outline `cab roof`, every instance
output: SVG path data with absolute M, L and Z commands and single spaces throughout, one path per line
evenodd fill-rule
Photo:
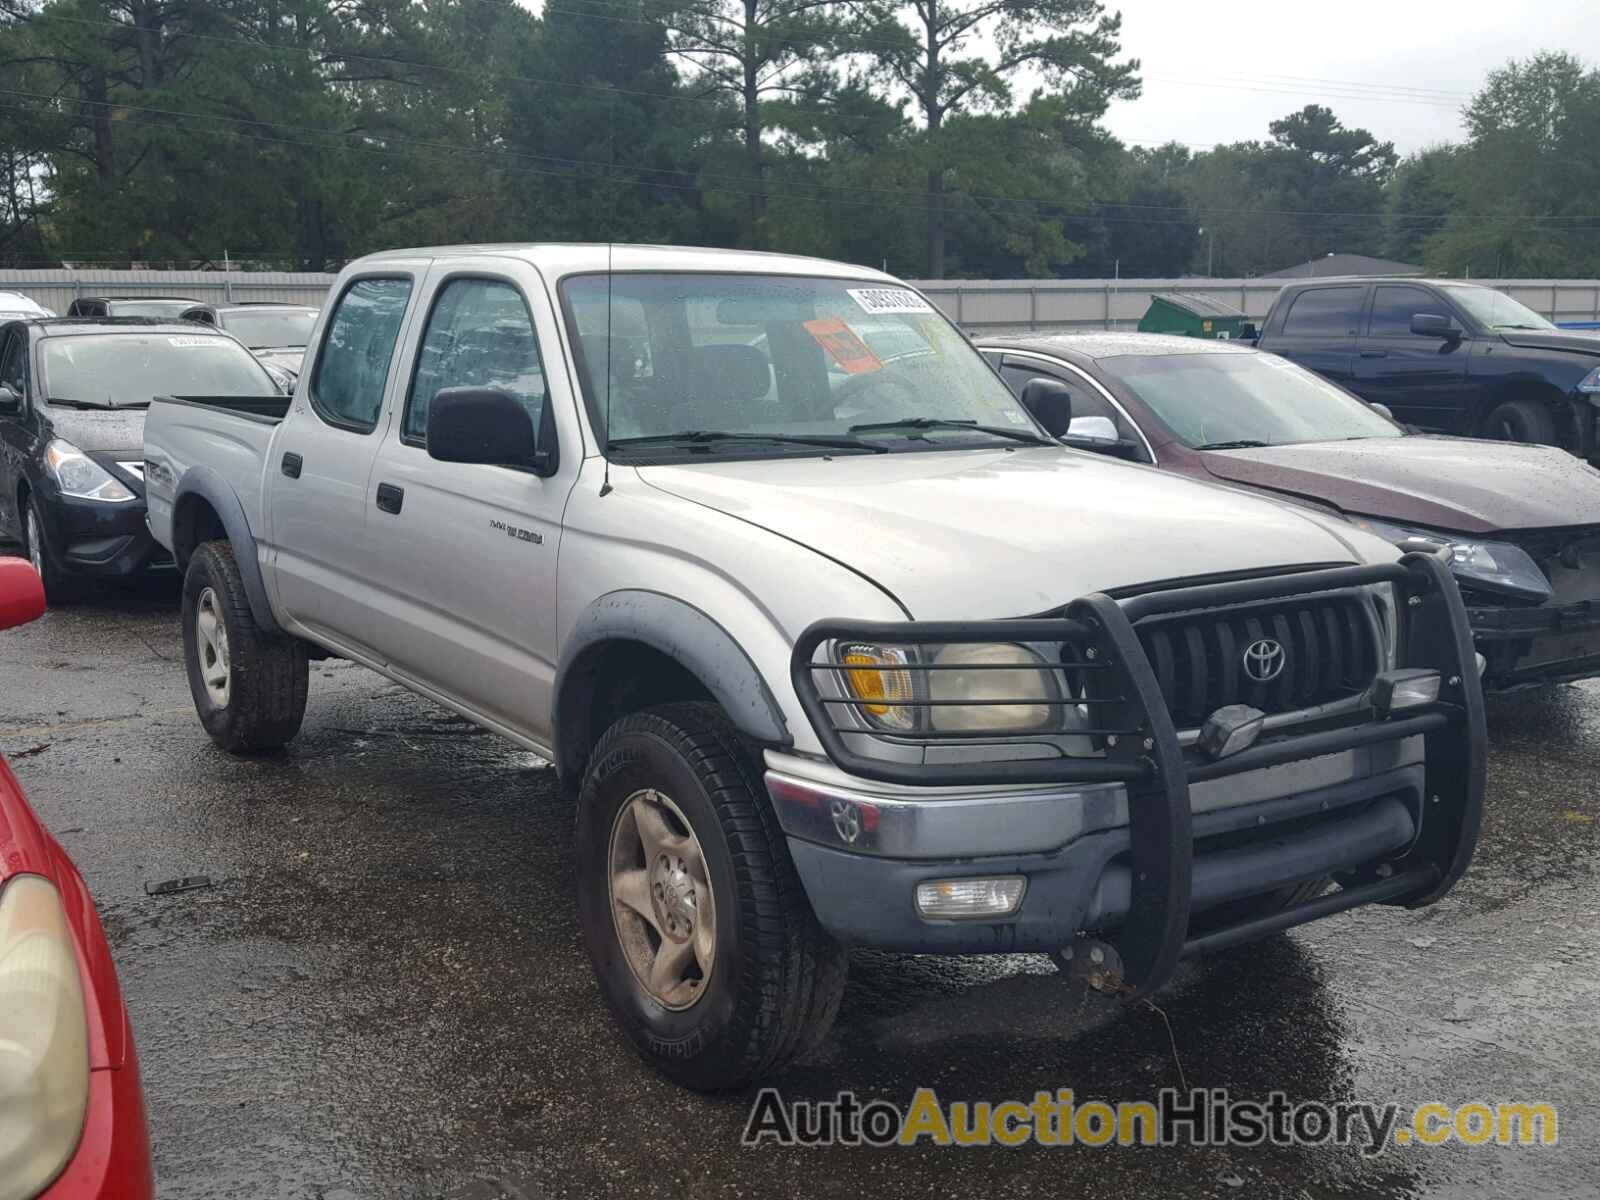
M 902 281 L 873 269 L 824 259 L 766 252 L 675 246 L 593 243 L 508 243 L 399 249 L 371 254 L 350 264 L 349 269 L 362 269 L 387 263 L 423 262 L 444 258 L 498 257 L 523 260 L 553 276 L 597 272 L 663 271 L 786 274 L 852 278 L 897 284 Z
M 75 334 L 171 334 L 177 336 L 193 336 L 208 335 L 230 337 L 225 332 L 194 322 L 135 317 L 59 317 L 28 319 L 20 322 L 36 329 L 45 337 Z

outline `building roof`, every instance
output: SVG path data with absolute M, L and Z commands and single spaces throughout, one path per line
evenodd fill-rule
M 1198 316 L 1226 318 L 1241 318 L 1246 315 L 1238 308 L 1208 296 L 1192 293 L 1176 292 L 1154 293 L 1151 299 L 1162 301 Z
M 1421 276 L 1425 268 L 1414 264 L 1355 254 L 1330 254 L 1289 268 L 1265 274 L 1261 278 L 1316 278 L 1332 276 Z

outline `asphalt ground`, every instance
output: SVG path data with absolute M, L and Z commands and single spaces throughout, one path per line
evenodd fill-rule
M 669 1085 L 635 1058 L 611 1028 L 579 942 L 569 861 L 574 815 L 546 763 L 353 665 L 315 663 L 305 728 L 285 754 L 237 760 L 214 749 L 195 720 L 183 670 L 172 578 L 96 594 L 0 638 L 0 744 L 38 811 L 86 875 L 107 927 L 140 1049 L 161 1197 L 348 1197 L 729 1196 L 1580 1196 L 1600 1194 L 1595 1094 L 1600 1090 L 1600 795 L 1600 685 L 1574 685 L 1492 702 L 1489 812 L 1476 864 L 1450 897 L 1428 910 L 1364 909 L 1190 965 L 1153 1010 L 1075 994 L 1041 957 L 942 959 L 856 953 L 839 1022 L 822 1048 L 778 1081 L 787 1099 L 829 1099 L 842 1090 L 903 1105 L 924 1085 L 948 1099 L 1021 1099 L 1069 1086 L 1080 1100 L 1145 1100 L 1163 1086 L 1226 1087 L 1234 1097 L 1388 1102 L 1541 1100 L 1559 1107 L 1557 1147 L 1393 1147 L 1373 1157 L 1351 1147 L 741 1148 L 751 1095 L 705 1099 Z M 151 897 L 146 885 L 202 874 L 210 887 Z

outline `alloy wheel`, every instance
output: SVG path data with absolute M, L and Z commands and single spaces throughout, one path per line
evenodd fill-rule
M 213 702 L 221 709 L 227 706 L 231 692 L 231 678 L 227 630 L 221 615 L 219 601 L 214 589 L 207 587 L 201 593 L 197 601 L 195 622 L 197 638 L 196 643 L 202 679 Z

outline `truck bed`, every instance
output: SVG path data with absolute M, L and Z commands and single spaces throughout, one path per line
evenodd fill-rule
M 218 511 L 232 498 L 252 533 L 261 532 L 261 498 L 268 455 L 275 433 L 290 409 L 292 396 L 159 396 L 154 399 L 146 416 L 144 445 L 146 497 L 150 530 L 159 543 L 173 550 L 173 521 L 176 484 L 193 466 L 202 466 L 207 487 L 218 494 L 206 497 Z

